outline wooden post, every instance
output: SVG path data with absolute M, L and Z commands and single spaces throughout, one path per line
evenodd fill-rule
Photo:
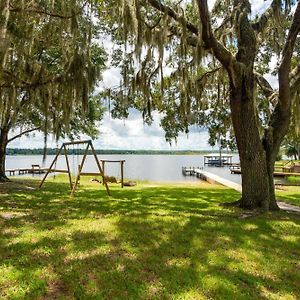
M 124 161 L 121 161 L 121 186 L 123 189 L 124 185 L 124 174 L 123 169 Z
M 84 164 L 88 151 L 89 145 L 90 147 L 90 143 L 89 141 L 85 150 L 83 158 L 80 165 L 78 173 L 76 177 L 76 179 L 71 192 L 71 196 L 73 196 L 75 192 L 80 176 L 80 174 Z
M 73 196 L 75 192 L 81 176 L 84 163 L 88 154 L 89 146 L 91 146 L 92 151 L 98 167 L 99 171 L 99 175 L 102 176 L 104 185 L 105 185 L 107 193 L 110 197 L 110 192 L 109 188 L 105 179 L 104 172 L 101 167 L 100 163 L 97 157 L 96 152 L 90 139 L 86 141 L 80 141 L 63 143 L 61 147 L 56 154 L 56 155 L 45 175 L 42 180 L 39 186 L 40 187 L 42 186 L 49 173 L 53 170 L 57 172 L 66 173 L 68 172 L 71 191 L 71 196 Z M 68 158 L 67 150 L 66 146 L 70 145 L 74 145 L 75 144 L 87 144 L 81 163 L 78 167 L 78 173 L 75 180 L 75 182 L 73 185 L 72 180 L 70 166 Z M 66 160 L 67 166 L 67 170 L 56 170 L 52 169 L 60 154 L 63 148 L 64 148 L 64 153 Z M 18 171 L 21 172 L 21 170 Z
M 79 182 L 80 184 L 80 179 L 81 171 L 79 172 L 80 166 L 79 164 L 78 167 L 78 171 L 80 174 L 79 175 Z
M 71 191 L 73 188 L 73 186 L 71 174 L 69 163 L 67 152 L 67 149 L 64 143 L 63 145 L 64 149 L 64 153 L 66 161 L 68 173 L 69 180 L 70 186 Z
M 104 173 L 101 167 L 99 160 L 98 160 L 96 152 L 91 142 L 90 141 L 90 145 L 94 156 L 99 170 L 100 172 L 100 176 L 102 176 L 104 184 L 105 184 L 106 190 L 109 196 L 111 195 L 109 188 L 105 179 Z
M 223 167 L 222 152 L 221 153 L 222 150 L 220 145 L 219 152 L 219 167 Z
M 102 166 L 103 177 L 104 179 L 105 174 L 105 161 L 102 160 L 101 162 Z M 102 184 L 104 185 L 104 180 L 103 180 Z
M 60 153 L 63 147 L 63 144 L 60 149 L 58 151 L 54 159 L 46 173 L 41 182 L 39 186 L 39 188 L 41 188 L 46 178 L 50 172 L 52 168 Z

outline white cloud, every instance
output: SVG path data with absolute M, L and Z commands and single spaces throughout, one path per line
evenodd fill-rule
M 110 118 L 107 113 L 99 128 L 101 132 L 98 139 L 93 142 L 94 146 L 98 149 L 129 149 L 139 150 L 143 149 L 156 150 L 201 150 L 212 149 L 207 143 L 208 137 L 207 131 L 193 129 L 188 136 L 186 134 L 182 134 L 178 137 L 177 144 L 173 143 L 171 146 L 165 141 L 164 132 L 159 125 L 160 118 L 158 114 L 154 114 L 154 123 L 150 126 L 144 124 L 142 118 L 135 115 L 127 120 L 119 120 Z M 40 132 L 34 135 L 36 136 L 23 137 L 12 142 L 8 147 L 15 148 L 43 148 L 43 136 Z M 48 144 L 49 147 L 57 147 L 56 141 L 49 137 Z M 82 136 L 81 139 L 89 139 L 86 136 Z M 64 140 L 60 140 L 57 145 L 60 145 Z
M 259 0 L 251 0 L 252 10 L 252 14 L 255 15 L 260 13 L 270 6 L 272 0 L 263 0 L 265 1 Z M 216 1 L 217 0 L 208 0 L 208 6 L 210 10 L 212 9 Z
M 266 79 L 274 89 L 278 89 L 278 77 L 273 75 L 269 73 L 264 76 Z M 270 69 L 273 70 L 276 68 L 278 61 L 279 58 L 275 55 L 271 58 L 270 67 Z
M 192 131 L 187 139 L 186 134 L 181 134 L 176 145 L 173 143 L 171 147 L 165 140 L 164 132 L 159 125 L 160 117 L 158 113 L 154 113 L 154 123 L 150 126 L 144 124 L 141 117 L 136 118 L 136 113 L 134 117 L 127 120 L 115 120 L 106 115 L 102 123 L 101 130 L 101 134 L 98 140 L 94 142 L 97 148 L 108 149 L 150 149 L 157 150 L 162 149 L 167 150 L 171 149 L 176 150 L 190 149 L 197 150 L 210 148 L 207 143 L 208 137 L 207 131 L 199 130 L 199 132 Z
M 263 1 L 259 0 L 253 0 L 251 1 L 252 7 L 252 15 L 256 16 L 254 15 L 260 14 L 266 10 L 271 4 L 272 0 L 267 0 Z
M 100 85 L 100 87 L 114 87 L 119 86 L 121 77 L 120 76 L 120 69 L 115 67 L 112 67 L 112 68 L 105 70 L 102 75 L 103 77 L 103 79 Z

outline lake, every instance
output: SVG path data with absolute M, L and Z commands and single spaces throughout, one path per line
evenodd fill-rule
M 196 177 L 184 176 L 182 174 L 182 166 L 193 167 L 203 167 L 204 161 L 203 155 L 137 155 L 129 154 L 127 155 L 98 155 L 98 159 L 109 160 L 125 160 L 124 169 L 124 178 L 131 180 L 144 180 L 170 182 L 195 181 L 200 181 Z M 49 167 L 54 158 L 53 154 L 48 156 L 45 163 L 43 165 L 42 156 L 36 155 L 23 156 L 19 155 L 17 156 L 7 156 L 6 165 L 6 169 L 31 168 L 31 164 L 38 164 L 44 167 Z M 228 167 L 218 168 L 220 167 L 204 167 L 208 171 L 238 183 L 240 183 L 241 179 L 240 175 L 231 175 Z M 111 176 L 120 177 L 120 165 L 117 163 L 105 163 L 105 173 Z M 97 172 L 97 167 L 93 155 L 88 155 L 84 167 L 83 171 L 88 172 Z M 70 155 L 69 157 L 70 167 L 73 173 L 81 162 L 82 156 L 74 156 Z M 60 155 L 56 167 L 58 169 L 66 169 L 65 157 Z M 233 155 L 233 162 L 238 162 L 238 155 Z

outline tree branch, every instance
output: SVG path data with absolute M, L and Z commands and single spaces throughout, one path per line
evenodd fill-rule
M 171 8 L 161 3 L 161 1 L 155 0 L 148 0 L 147 2 L 154 8 L 158 10 L 167 15 L 176 21 L 180 23 L 183 23 L 183 20 L 186 25 L 186 28 L 192 33 L 198 36 L 199 34 L 198 28 L 190 22 L 186 21 L 184 17 L 179 15 Z
M 35 128 L 34 128 L 26 130 L 27 131 L 22 132 L 19 134 L 9 139 L 8 139 L 7 143 L 9 143 L 14 140 L 21 137 L 22 135 L 27 134 L 40 129 L 42 127 L 40 126 Z
M 232 55 L 222 44 L 218 42 L 214 35 L 212 31 L 211 24 L 207 2 L 207 0 L 197 0 L 198 7 L 201 21 L 202 25 L 202 37 L 203 41 L 208 49 L 208 50 L 211 49 L 215 57 L 217 58 L 230 74 L 231 74 L 232 70 L 231 69 L 231 65 L 232 63 L 235 59 Z
M 210 70 L 206 72 L 201 76 L 197 79 L 196 78 L 197 83 L 199 83 L 205 78 L 210 77 L 208 76 L 212 75 L 222 69 L 220 68 L 222 67 L 217 67 L 217 68 Z
M 196 47 L 199 45 L 199 38 L 197 37 L 192 33 L 191 33 L 186 36 L 186 42 L 189 46 Z M 176 36 L 178 37 L 183 35 L 178 31 L 180 30 L 174 26 L 173 26 L 169 29 L 170 33 L 168 36 L 170 39 L 172 36 Z
M 231 64 L 235 59 L 229 51 L 220 43 L 216 39 L 212 32 L 209 16 L 208 8 L 206 0 L 197 0 L 203 29 L 202 32 L 202 38 L 208 51 L 211 51 L 226 69 L 231 73 Z M 180 23 L 185 23 L 187 29 L 192 35 L 196 35 L 198 37 L 200 33 L 197 27 L 193 24 L 185 20 L 183 16 L 178 15 L 172 8 L 163 4 L 157 0 L 148 0 L 147 2 L 154 8 L 166 14 L 170 17 L 176 21 Z M 189 44 L 193 46 L 195 45 L 195 40 L 190 37 L 189 40 Z
M 6 1 L 1 1 L 0 7 L 1 11 L 1 15 L 0 32 L 0 37 L 1 41 L 5 39 L 7 34 L 7 27 L 9 16 L 9 7 L 10 1 L 8 0 L 4 0 Z
M 249 20 L 248 16 L 251 11 L 251 5 L 249 0 L 234 0 L 235 20 L 236 18 L 235 24 L 236 30 L 235 28 L 237 39 L 237 45 L 238 51 L 236 55 L 237 61 L 243 63 L 244 65 L 253 69 L 253 65 L 254 63 L 257 50 L 257 40 L 253 29 Z
M 53 77 L 46 78 L 44 81 L 28 82 L 24 80 L 17 78 L 17 76 L 13 73 L 6 70 L 3 73 L 9 76 L 14 79 L 15 79 L 15 86 L 19 88 L 35 88 L 46 85 L 52 82 L 53 83 L 58 82 L 62 79 L 63 75 L 60 74 Z M 1 85 L 1 87 L 11 87 L 11 85 L 9 84 L 4 84 L 6 85 Z M 18 85 L 17 82 L 18 80 L 21 84 Z M 9 80 L 10 82 L 13 80 Z
M 282 57 L 281 62 L 279 68 L 278 76 L 279 86 L 279 95 L 278 102 L 272 115 L 271 116 L 269 124 L 269 128 L 271 128 L 273 132 L 273 149 L 276 151 L 280 146 L 282 140 L 288 129 L 290 119 L 291 111 L 291 86 L 290 82 L 291 62 L 293 52 L 297 36 L 300 31 L 300 2 L 298 2 L 294 15 L 282 53 Z
M 45 15 L 52 17 L 63 19 L 70 19 L 74 16 L 70 15 L 64 15 L 56 13 L 44 11 L 45 10 L 31 8 L 25 9 L 24 9 L 20 7 L 10 7 L 10 12 L 19 12 L 34 13 L 38 14 Z
M 298 64 L 290 73 L 290 79 L 291 93 L 293 96 L 298 89 L 299 91 L 300 83 L 300 64 Z
M 291 62 L 293 51 L 297 36 L 300 31 L 300 2 L 298 2 L 296 10 L 294 14 L 293 20 L 282 52 L 282 59 L 279 68 L 278 78 L 279 82 L 279 103 L 281 107 L 281 110 L 288 110 L 290 103 L 290 80 Z
M 257 82 L 260 87 L 266 98 L 270 98 L 274 95 L 275 91 L 274 90 L 270 84 L 260 73 L 256 72 L 254 72 L 255 77 L 256 75 Z
M 292 71 L 291 69 L 290 76 L 290 80 L 292 81 L 296 79 L 297 79 L 297 78 L 300 74 L 300 64 L 298 64 Z

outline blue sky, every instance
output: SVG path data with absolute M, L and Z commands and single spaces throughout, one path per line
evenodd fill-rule
M 100 134 L 98 139 L 94 141 L 95 147 L 99 149 L 131 149 L 176 150 L 210 150 L 213 148 L 208 145 L 208 133 L 202 129 L 193 128 L 188 136 L 182 133 L 178 138 L 177 144 L 173 143 L 171 147 L 164 139 L 164 132 L 159 125 L 160 116 L 154 112 L 154 123 L 150 126 L 144 125 L 141 114 L 136 111 L 130 115 L 128 120 L 114 120 L 107 113 L 99 126 Z M 43 135 L 37 132 L 36 134 L 18 139 L 9 144 L 9 147 L 22 148 L 38 148 L 43 147 Z M 102 87 L 106 87 L 115 86 L 119 84 L 120 77 L 118 69 L 112 68 L 104 71 L 103 78 Z M 252 11 L 255 15 L 270 5 L 271 1 L 252 0 Z M 56 147 L 56 142 L 50 136 L 48 145 L 51 147 Z M 212 6 L 215 0 L 210 0 L 208 5 Z M 83 139 L 87 138 L 82 136 Z

